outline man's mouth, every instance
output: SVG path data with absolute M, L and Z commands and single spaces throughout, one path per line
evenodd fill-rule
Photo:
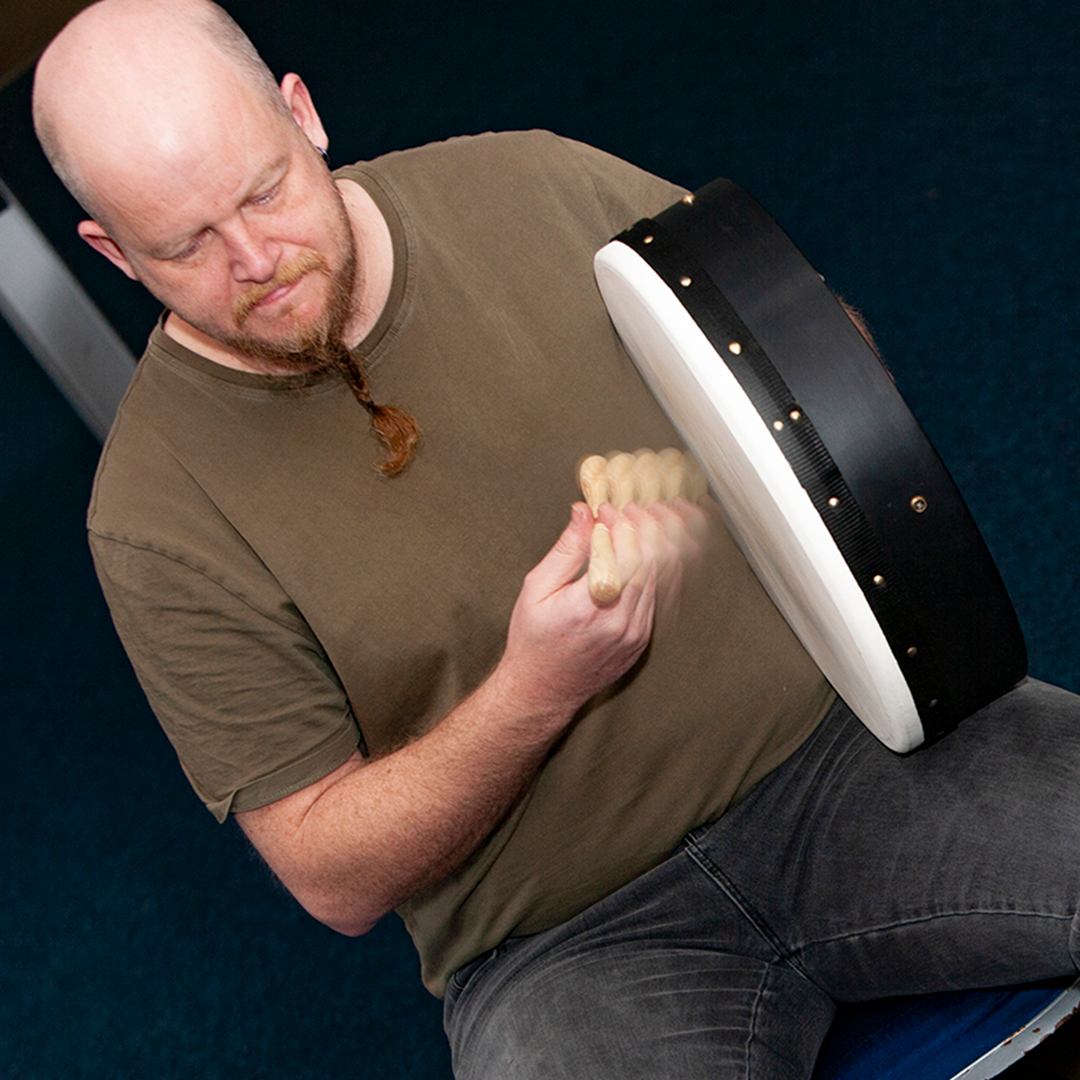
M 274 280 L 263 285 L 254 286 L 238 298 L 233 309 L 234 324 L 240 328 L 255 308 L 266 310 L 286 297 L 293 290 L 300 280 L 312 272 L 317 271 L 329 274 L 329 268 L 325 260 L 316 253 L 308 253 L 284 268 Z
M 302 278 L 296 278 L 294 281 L 278 286 L 258 300 L 253 306 L 257 308 L 262 308 L 271 306 L 291 292 Z

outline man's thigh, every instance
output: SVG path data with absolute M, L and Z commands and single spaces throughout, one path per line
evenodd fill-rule
M 725 894 L 735 897 L 777 951 L 838 1000 L 1032 981 L 1072 974 L 1078 958 L 1076 916 L 1080 890 L 1080 697 L 1030 680 L 963 724 L 935 745 L 902 757 L 883 748 L 842 706 L 833 712 L 804 748 L 771 775 L 719 823 L 691 838 L 696 858 Z
M 452 980 L 446 999 L 446 1025 L 458 1080 L 607 1080 L 729 1078 L 808 1078 L 835 1009 L 831 1001 L 785 962 L 682 849 L 666 861 L 563 924 L 541 934 L 509 940 L 492 955 L 469 966 Z
M 601 945 L 571 955 L 558 951 L 486 986 L 490 972 L 479 972 L 479 985 L 467 986 L 449 1029 L 457 1080 L 630 1080 L 744 1078 L 806 1080 L 833 1015 L 833 1004 L 790 967 L 719 952 L 677 947 L 669 943 L 641 944 L 631 950 Z

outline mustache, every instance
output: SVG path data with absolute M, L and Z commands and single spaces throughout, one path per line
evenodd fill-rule
M 310 272 L 318 272 L 330 275 L 330 268 L 324 256 L 316 252 L 307 252 L 281 267 L 272 280 L 251 287 L 237 298 L 233 305 L 232 313 L 234 324 L 239 327 L 243 324 L 254 307 L 276 290 L 293 283 Z

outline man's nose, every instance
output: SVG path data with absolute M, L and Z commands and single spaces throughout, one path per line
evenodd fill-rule
M 230 227 L 225 237 L 231 272 L 235 280 L 239 282 L 264 283 L 272 279 L 280 262 L 281 249 L 278 243 L 262 235 L 245 221 L 239 221 Z

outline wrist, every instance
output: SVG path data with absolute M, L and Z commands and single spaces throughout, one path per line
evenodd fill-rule
M 504 654 L 485 682 L 483 689 L 490 698 L 490 704 L 506 726 L 517 727 L 538 740 L 552 741 L 570 722 L 582 703 L 568 696 L 563 688 L 553 686 L 542 671 L 530 670 Z

